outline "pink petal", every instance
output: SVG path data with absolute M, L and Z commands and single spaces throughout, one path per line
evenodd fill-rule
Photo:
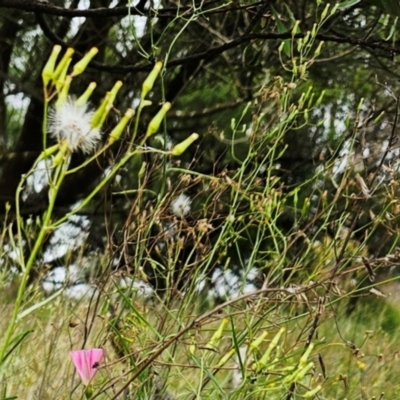
M 86 385 L 90 382 L 97 372 L 97 368 L 103 359 L 104 357 L 104 349 L 91 349 L 89 350 L 79 350 L 71 351 L 70 355 L 80 377 L 84 385 Z

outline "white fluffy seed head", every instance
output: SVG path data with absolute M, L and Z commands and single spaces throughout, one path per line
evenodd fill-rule
M 173 213 L 177 216 L 181 218 L 188 214 L 190 212 L 191 208 L 191 199 L 186 195 L 182 193 L 171 201 L 170 206 Z
M 52 137 L 56 139 L 59 143 L 65 140 L 69 149 L 73 152 L 80 149 L 86 154 L 93 152 L 101 138 L 101 130 L 91 127 L 91 122 L 94 112 L 88 109 L 88 105 L 76 106 L 74 99 L 69 99 L 57 109 L 52 109 L 49 114 L 49 131 Z

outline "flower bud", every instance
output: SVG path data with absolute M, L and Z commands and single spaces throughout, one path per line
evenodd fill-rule
M 317 394 L 322 388 L 321 384 L 320 386 L 319 384 L 316 388 L 306 392 L 303 396 L 304 399 L 308 399 L 315 398 L 315 397 Z
M 220 368 L 226 364 L 226 363 L 235 353 L 236 352 L 234 348 L 233 348 L 227 352 L 221 359 L 216 366 L 216 368 Z
M 63 105 L 67 100 L 68 98 L 69 91 L 72 78 L 69 74 L 65 79 L 64 85 L 62 87 L 61 91 L 58 96 L 58 98 L 55 104 L 56 109 Z
M 315 38 L 317 34 L 318 29 L 317 28 L 317 24 L 315 23 L 314 22 L 311 33 L 312 38 Z
M 323 11 L 321 15 L 321 21 L 323 21 L 326 17 L 328 13 L 330 7 L 330 3 L 327 3 L 324 10 Z
M 141 100 L 141 105 L 142 109 L 144 107 L 150 106 L 152 105 L 152 101 L 148 100 L 144 100 L 142 102 Z
M 164 118 L 166 114 L 170 109 L 171 107 L 171 103 L 167 102 L 163 104 L 163 105 L 156 115 L 153 118 L 150 122 L 148 126 L 146 136 L 150 136 L 157 132 L 158 131 L 162 121 Z
M 66 76 L 69 65 L 72 59 L 72 56 L 74 52 L 74 48 L 67 48 L 67 49 L 63 57 L 57 66 L 55 70 L 53 79 L 56 80 L 62 75 Z
M 312 362 L 310 362 L 299 371 L 295 374 L 294 381 L 298 382 L 302 380 L 310 369 L 314 367 L 314 363 Z
M 92 385 L 88 385 L 85 389 L 85 398 L 87 399 L 91 399 L 94 391 Z
M 338 9 L 340 5 L 340 3 L 336 3 L 332 9 L 330 13 L 330 16 L 333 16 L 336 12 Z
M 250 344 L 250 350 L 252 351 L 256 351 L 265 339 L 268 334 L 267 330 L 266 332 L 265 330 L 261 335 Z
M 216 347 L 220 340 L 223 334 L 223 332 L 226 326 L 229 322 L 229 320 L 225 318 L 221 321 L 221 323 L 217 330 L 213 335 L 210 340 L 207 344 L 206 347 L 212 349 L 213 349 Z
M 109 136 L 109 142 L 107 143 L 112 144 L 120 138 L 123 131 L 130 120 L 132 118 L 134 114 L 134 110 L 132 109 L 128 109 L 125 114 L 119 122 L 114 128 L 111 132 Z
M 315 104 L 315 106 L 319 106 L 322 102 L 325 94 L 325 90 L 322 90 L 321 94 L 320 95 Z
M 142 88 L 141 98 L 144 99 L 152 88 L 153 88 L 155 81 L 157 78 L 162 68 L 163 64 L 160 60 L 159 62 L 157 62 L 153 68 L 153 69 L 143 83 Z
M 99 50 L 95 47 L 93 47 L 79 62 L 75 64 L 73 69 L 72 76 L 76 76 L 84 72 L 87 67 L 89 63 L 98 52 Z
M 97 85 L 96 82 L 91 82 L 85 92 L 77 99 L 75 103 L 77 107 L 80 107 L 87 104 L 88 100 L 92 94 Z
M 316 57 L 320 55 L 323 44 L 324 46 L 324 41 L 321 41 L 318 45 L 317 49 L 315 50 L 314 55 Z
M 195 338 L 193 335 L 191 338 L 191 343 L 189 347 L 189 353 L 192 355 L 194 355 L 196 351 L 196 343 Z
M 299 362 L 299 366 L 302 367 L 306 366 L 308 358 L 310 354 L 313 349 L 314 346 L 311 342 L 310 344 L 304 353 L 301 357 Z
M 51 155 L 53 154 L 59 149 L 60 145 L 58 143 L 54 145 L 47 148 L 40 153 L 38 160 L 43 160 L 47 158 Z
M 112 103 L 113 103 L 120 88 L 122 87 L 123 83 L 122 81 L 117 81 L 114 85 L 110 92 L 110 97 L 109 102 Z
M 65 67 L 62 71 L 60 75 L 59 73 L 57 80 L 55 77 L 54 80 L 54 81 L 57 91 L 60 92 L 65 82 L 69 65 L 71 63 L 71 59 L 70 59 L 66 61 Z
M 189 146 L 200 137 L 199 136 L 197 133 L 193 133 L 186 139 L 180 143 L 175 146 L 174 147 L 171 151 L 171 154 L 175 156 L 179 156 L 184 153 Z
M 360 112 L 362 109 L 364 102 L 364 98 L 361 98 L 359 103 L 357 107 L 357 112 Z
M 70 152 L 69 145 L 68 147 L 68 142 L 65 140 L 64 140 L 60 143 L 59 144 L 59 150 L 58 152 L 53 159 L 53 167 L 55 167 L 61 164 L 61 163 L 66 157 Z
M 296 20 L 296 21 L 292 29 L 292 35 L 295 35 L 300 32 L 299 26 L 301 22 L 300 20 Z
M 42 76 L 43 82 L 45 86 L 53 79 L 56 60 L 61 50 L 61 46 L 56 44 L 53 48 L 52 52 L 44 68 L 43 67 Z
M 277 333 L 272 340 L 269 345 L 266 351 L 260 360 L 257 364 L 257 369 L 258 371 L 263 369 L 268 364 L 272 352 L 278 344 L 281 336 L 285 331 L 285 328 L 282 327 Z
M 100 128 L 102 125 L 110 109 L 109 106 L 109 100 L 111 96 L 111 92 L 107 92 L 106 95 L 103 100 L 99 107 L 95 112 L 93 116 L 91 124 L 93 128 Z

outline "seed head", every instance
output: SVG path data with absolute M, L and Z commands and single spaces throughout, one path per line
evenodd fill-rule
M 101 138 L 101 133 L 100 129 L 91 127 L 91 121 L 93 117 L 93 111 L 89 110 L 87 104 L 77 106 L 74 99 L 69 99 L 57 108 L 51 109 L 49 116 L 49 130 L 52 137 L 56 139 L 60 143 L 65 141 L 70 151 L 73 152 L 80 149 L 87 154 L 93 152 Z
M 191 199 L 186 195 L 182 193 L 171 201 L 170 206 L 171 209 L 174 214 L 179 217 L 182 218 L 190 212 L 191 208 Z

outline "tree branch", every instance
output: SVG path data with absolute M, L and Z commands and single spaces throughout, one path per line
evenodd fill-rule
M 167 63 L 167 67 L 173 67 L 200 60 L 206 60 L 238 46 L 244 43 L 254 40 L 273 40 L 277 41 L 294 38 L 295 39 L 302 38 L 306 35 L 302 33 L 293 36 L 290 32 L 285 33 L 257 33 L 241 36 L 219 46 L 214 47 L 208 50 L 185 57 L 172 60 Z M 317 34 L 316 39 L 320 41 L 340 43 L 345 44 L 363 47 L 368 49 L 381 50 L 391 54 L 400 54 L 400 47 L 388 45 L 385 41 L 367 40 L 356 38 L 322 34 Z M 152 70 L 153 64 L 141 65 L 114 65 L 112 66 L 92 61 L 91 66 L 99 70 L 116 73 L 140 72 Z
M 46 1 L 34 0 L 0 0 L 0 8 L 12 9 L 16 9 L 28 12 L 39 12 L 43 14 L 73 18 L 78 17 L 94 18 L 101 17 L 121 17 L 129 15 L 149 16 L 156 16 L 159 18 L 175 18 L 178 12 L 185 12 L 191 10 L 197 12 L 199 11 L 193 10 L 193 6 L 185 6 L 165 8 L 159 10 L 151 9 L 144 9 L 145 1 L 139 1 L 138 6 L 117 6 L 113 8 L 101 7 L 93 9 L 69 9 L 53 5 Z M 202 9 L 203 7 L 217 2 L 220 0 L 212 0 L 206 3 L 201 3 Z M 259 3 L 248 6 L 241 6 L 235 8 L 252 8 Z
M 19 9 L 28 12 L 39 12 L 45 14 L 74 18 L 75 17 L 85 17 L 89 18 L 98 17 L 106 17 L 132 15 L 143 15 L 143 9 L 142 11 L 133 6 L 131 7 L 117 7 L 111 8 L 101 7 L 94 9 L 88 9 L 84 10 L 78 9 L 69 9 L 53 5 L 47 2 L 28 0 L 0 0 L 0 8 Z

